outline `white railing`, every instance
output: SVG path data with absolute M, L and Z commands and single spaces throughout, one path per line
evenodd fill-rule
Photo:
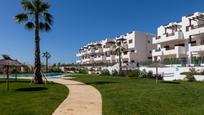
M 166 34 L 161 36 L 159 39 L 157 37 L 153 37 L 153 44 L 158 44 L 159 43 L 171 41 L 175 40 L 184 39 L 183 33 L 179 31 L 178 32 L 174 32 L 176 33 L 166 35 Z
M 96 50 L 95 49 L 95 53 L 102 53 L 104 51 L 102 50 L 104 49 L 100 48 Z
M 87 53 L 90 54 L 95 53 L 95 50 L 94 49 L 90 49 L 90 51 L 89 49 Z
M 204 51 L 204 45 L 200 45 L 196 46 L 192 46 L 190 47 L 190 51 Z
M 177 55 L 181 54 L 185 54 L 185 47 L 179 46 L 175 46 L 175 47 L 171 49 L 161 48 L 162 49 L 158 51 L 154 50 L 153 51 L 152 55 L 155 56 L 168 55 L 172 55 L 176 54 Z

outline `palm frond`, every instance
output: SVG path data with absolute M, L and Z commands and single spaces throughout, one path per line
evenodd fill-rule
M 42 1 L 40 0 L 32 0 L 32 4 L 34 5 L 36 13 L 37 12 L 41 12 L 39 11 L 40 9 L 40 5 L 41 7 Z
M 27 21 L 28 19 L 28 15 L 24 13 L 22 13 L 15 16 L 15 18 L 16 22 L 19 23 L 23 23 Z
M 45 24 L 41 22 L 40 21 L 39 26 L 40 30 L 45 30 Z
M 52 6 L 47 2 L 41 2 L 39 9 L 39 12 L 45 12 Z
M 49 25 L 53 25 L 53 17 L 50 13 L 46 12 L 42 14 L 44 15 L 43 16 L 47 24 L 48 23 Z
M 33 4 L 31 4 L 33 3 L 27 0 L 23 0 L 21 3 L 22 7 L 23 5 L 24 10 L 35 11 L 35 8 Z
M 34 29 L 35 27 L 34 23 L 32 22 L 27 22 L 25 25 L 26 28 L 30 30 Z
M 51 31 L 51 26 L 47 23 L 45 23 L 45 31 L 47 32 Z
M 43 55 L 43 57 L 50 58 L 51 58 L 51 54 L 48 52 L 44 52 Z

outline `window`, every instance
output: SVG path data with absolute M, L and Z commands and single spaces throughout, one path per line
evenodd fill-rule
M 124 55 L 127 55 L 128 52 L 124 52 Z
M 149 39 L 148 41 L 149 45 L 151 42 Z
M 204 45 L 204 39 L 201 40 L 201 45 Z
M 148 57 L 148 59 L 152 59 L 152 57 Z
M 132 53 L 136 52 L 134 51 L 136 50 L 131 50 Z
M 150 54 L 152 54 L 152 51 L 149 51 Z
M 133 43 L 133 42 L 132 38 L 130 41 L 129 39 L 129 44 Z

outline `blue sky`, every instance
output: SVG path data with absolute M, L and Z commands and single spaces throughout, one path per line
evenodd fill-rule
M 75 55 L 79 48 L 89 42 L 100 40 L 106 38 L 111 38 L 134 30 L 137 31 L 141 31 L 149 33 L 156 33 L 157 27 L 161 25 L 180 20 L 182 16 L 191 14 L 191 13 L 199 11 L 202 12 L 204 11 L 204 0 L 49 0 L 53 6 L 50 11 L 54 16 L 54 23 L 53 30 L 48 33 L 41 33 L 41 48 L 42 52 L 49 51 L 52 55 L 50 62 L 53 63 L 61 62 L 62 63 L 70 63 L 75 62 Z M 23 11 L 20 5 L 20 0 L 1 0 L 0 9 L 0 54 L 8 54 L 15 58 L 19 59 L 23 62 L 33 64 L 34 44 L 34 36 L 33 31 L 28 31 L 21 25 L 16 24 L 12 17 Z M 42 58 L 42 63 L 44 60 Z

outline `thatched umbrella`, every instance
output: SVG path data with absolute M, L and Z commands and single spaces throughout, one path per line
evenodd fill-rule
M 6 72 L 7 77 L 6 81 L 7 85 L 7 90 L 9 90 L 9 67 L 13 67 L 22 66 L 22 65 L 19 61 L 11 59 L 8 55 L 2 55 L 3 59 L 0 60 L 0 66 L 2 66 L 6 68 L 5 72 L 6 70 L 5 74 Z
M 157 85 L 158 77 L 158 67 L 166 67 L 166 66 L 160 63 L 156 62 L 157 63 L 154 63 L 148 66 L 149 67 L 156 67 L 156 83 Z

